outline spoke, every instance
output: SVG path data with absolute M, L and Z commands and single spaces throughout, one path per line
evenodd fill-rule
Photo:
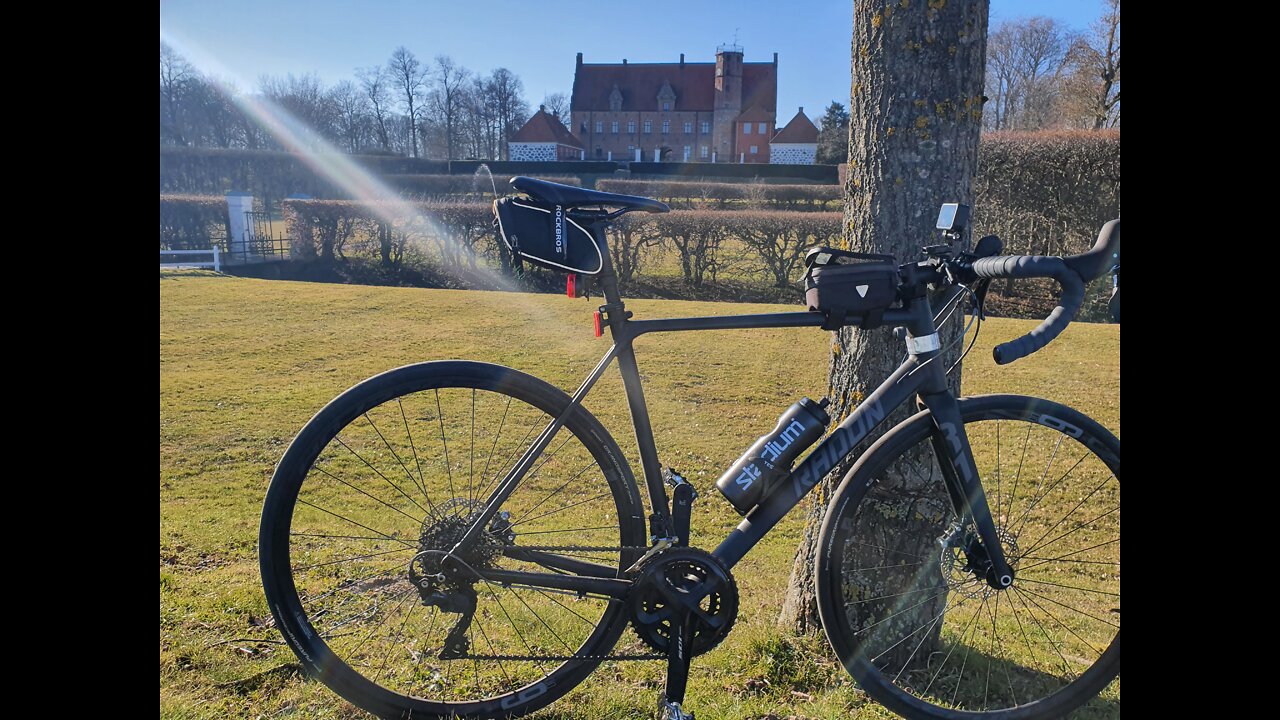
M 534 616 L 566 649 L 570 655 L 574 655 L 577 651 L 562 639 L 563 638 L 532 608 L 513 587 L 511 592 Z
M 588 625 L 592 627 L 596 626 L 596 622 L 592 621 L 555 599 L 554 595 L 544 592 L 541 588 L 535 587 L 531 588 L 552 602 L 581 619 Z
M 416 451 L 416 446 L 411 433 L 410 428 L 401 398 L 397 398 L 397 402 L 402 416 L 402 421 L 410 444 L 414 459 L 417 472 L 418 480 L 417 486 L 423 494 L 432 510 L 431 514 L 434 516 L 434 506 L 425 487 L 425 482 L 422 472 L 419 457 Z
M 1071 669 L 1069 664 L 1059 647 L 1053 640 L 1052 637 L 1031 609 L 1030 603 L 1026 597 L 1022 597 L 1022 601 L 1029 617 L 1040 629 L 1045 638 L 1046 643 L 1052 648 L 1059 657 L 1063 665 L 1064 672 L 1074 681 L 1076 675 Z
M 884 565 L 868 567 L 859 567 L 854 569 L 855 572 L 859 572 L 882 569 L 896 569 L 910 567 L 915 567 L 926 564 L 924 561 L 920 562 L 900 564 L 896 565 Z
M 295 573 L 315 568 L 328 566 L 396 553 L 408 552 L 417 548 L 412 546 L 405 548 L 400 548 L 355 556 L 298 567 L 293 569 Z
M 468 488 L 468 501 L 474 501 L 474 476 L 475 446 L 475 390 L 473 387 L 471 395 L 471 430 L 469 450 L 470 452 L 469 467 Z
M 885 550 L 886 551 L 908 556 L 926 561 L 931 560 L 928 556 L 916 554 L 894 549 L 889 547 L 862 542 L 852 542 L 845 545 L 855 545 Z
M 1119 565 L 1119 562 L 1099 561 L 1065 560 L 1066 558 L 1101 547 L 1119 542 L 1121 538 L 1117 538 L 1052 558 L 1033 557 L 1025 554 L 1020 556 L 1018 560 L 1039 560 L 1039 562 L 1019 568 L 1020 571 L 1025 571 L 1046 563 L 1060 560 L 1064 560 L 1068 562 L 1078 562 L 1094 564 L 1110 564 Z
M 1070 468 L 1054 483 L 1040 496 L 1036 498 L 1036 502 L 1030 503 L 1018 519 L 1018 529 L 1009 531 L 1017 535 L 1023 531 L 1030 519 L 1030 514 L 1032 514 L 1032 510 L 1036 510 L 1039 505 L 1044 498 L 1048 497 L 1048 493 L 1053 492 L 1053 489 L 1062 484 L 1062 480 L 1065 480 L 1080 464 L 1080 462 L 1084 462 L 1085 457 L 1088 457 L 1092 453 L 1085 449 L 1084 455 L 1080 456 L 1080 459 L 1075 461 L 1075 464 L 1070 466 Z M 1106 484 L 1106 480 L 1103 480 L 1102 484 Z M 1097 492 L 1095 488 L 1093 492 Z M 1009 527 L 1013 527 L 1011 523 Z
M 946 593 L 946 588 L 914 605 L 894 613 L 863 628 L 854 633 L 855 636 L 861 635 L 872 628 L 892 618 L 919 607 L 938 597 Z M 926 588 L 929 589 L 937 589 L 935 588 Z M 909 593 L 901 593 L 905 595 Z
M 616 525 L 602 526 L 577 528 L 558 530 L 528 531 L 520 533 L 523 535 L 552 534 L 557 534 L 573 532 L 581 532 L 600 529 L 613 529 L 619 527 Z
M 1022 591 L 1071 611 L 1105 624 L 1119 630 L 1120 626 L 1108 620 L 1096 616 L 1074 607 L 1065 604 L 1045 595 L 1033 591 L 1022 587 Z M 1116 593 L 1115 597 L 1120 597 Z M 1104 594 L 1112 594 L 1110 593 L 1101 593 Z M 1019 580 L 1024 580 L 1020 577 Z
M 512 525 L 512 527 L 551 516 L 559 513 L 582 505 L 611 495 L 611 490 L 606 492 L 560 508 L 532 518 L 528 518 Z
M 950 703 L 954 706 L 963 678 L 963 674 L 967 665 L 967 659 L 972 649 L 970 645 L 965 643 L 965 654 L 963 658 L 961 668 L 959 673 Z M 981 615 L 981 611 L 985 608 L 989 598 L 983 597 L 982 604 L 975 613 L 974 618 L 975 621 Z M 976 640 L 976 623 L 974 623 L 974 634 Z
M 353 449 L 346 445 L 339 435 L 335 435 L 335 439 L 342 447 L 350 452 L 403 496 L 425 513 L 429 514 L 431 513 L 420 505 L 399 486 L 388 478 Z
M 528 651 L 530 656 L 534 657 L 534 652 L 517 625 L 506 610 L 500 599 L 486 581 L 485 588 L 494 599 L 503 614 L 507 619 L 510 626 L 519 638 Z M 542 661 L 536 659 L 532 661 L 537 664 L 540 669 L 543 667 Z
M 523 447 L 536 428 L 541 424 L 545 427 L 545 423 L 541 423 L 542 416 L 535 416 L 533 423 L 530 426 L 525 435 L 517 445 L 517 447 Z M 505 471 L 509 465 L 509 461 L 504 463 L 494 475 L 486 481 L 482 488 L 482 492 L 487 489 L 492 483 L 505 475 Z M 519 456 L 512 459 L 518 463 Z
M 485 631 L 478 615 L 474 619 L 475 623 L 481 634 L 490 648 L 491 655 L 499 655 L 503 654 L 496 649 L 491 640 Z M 497 660 L 498 667 L 508 682 L 508 686 L 514 688 L 515 684 L 506 670 L 505 666 L 501 660 Z
M 1018 613 L 1012 597 L 1010 597 L 1008 604 L 1010 611 L 1018 625 L 1021 634 L 1027 647 L 1029 656 L 1034 658 L 1036 654 L 1030 642 L 1027 634 Z M 1033 660 L 1036 671 L 1040 671 L 1040 664 L 1037 660 Z
M 399 455 L 387 440 L 370 417 L 366 411 L 363 416 L 402 468 L 410 482 L 415 484 L 416 488 L 415 478 L 413 474 Z M 424 491 L 424 497 L 426 497 L 425 488 L 418 487 Z M 429 505 L 430 503 L 429 498 L 427 498 Z
M 997 501 L 996 503 L 997 513 L 1003 505 L 1001 498 L 1001 476 L 1000 472 L 1001 446 L 1000 421 L 997 417 L 996 422 L 997 448 L 997 455 L 995 461 L 995 472 L 997 483 Z M 993 519 L 997 523 L 1002 522 L 998 516 Z
M 1046 530 L 1031 544 L 1031 548 L 1027 552 L 1029 553 L 1040 547 L 1040 541 L 1049 535 L 1052 531 L 1056 529 L 1069 517 L 1103 487 L 1109 483 L 1112 478 L 1110 476 L 1092 490 L 1056 522 Z
M 949 643 L 950 647 L 943 661 L 931 678 L 929 683 L 925 687 L 920 694 L 922 696 L 926 695 L 934 682 L 940 675 L 949 659 L 958 645 L 964 644 L 966 637 L 978 618 L 978 614 L 976 611 L 973 616 L 960 634 L 959 641 L 954 643 Z
M 1013 508 L 1020 479 L 1020 475 L 1025 459 L 1031 432 L 1035 425 L 1034 423 L 1028 422 L 1027 427 L 1027 431 L 1021 453 L 1009 502 L 1005 517 L 1011 517 Z
M 904 663 L 902 667 L 894 677 L 893 682 L 897 682 L 923 644 L 928 638 L 932 630 L 947 612 L 963 604 L 964 598 L 962 594 L 957 593 L 956 597 L 960 599 L 953 604 L 945 605 L 942 611 L 931 620 L 923 624 L 905 636 L 892 646 L 886 649 L 870 661 L 874 663 L 876 659 L 883 655 L 912 636 L 924 629 L 925 631 Z
M 488 470 L 505 423 L 505 419 L 510 408 L 513 398 L 508 395 L 506 405 L 500 421 L 499 427 L 494 437 L 494 441 L 486 458 L 485 466 L 481 474 L 481 479 L 483 480 L 488 477 Z M 477 498 L 488 486 L 487 481 L 477 492 Z
M 378 669 L 373 680 L 374 684 L 379 681 L 388 661 L 392 651 L 396 648 L 396 644 L 403 635 L 403 630 L 417 605 L 411 604 L 395 634 L 389 643 Z M 400 605 L 404 599 L 408 599 L 406 594 L 406 598 L 402 598 Z
M 329 472 L 317 464 L 314 468 L 324 475 L 387 507 L 400 514 L 414 521 L 419 528 L 423 525 L 424 519 L 413 516 L 354 485 Z
M 1025 600 L 1028 600 L 1043 612 L 1044 612 L 1056 623 L 1065 629 L 1089 648 L 1100 656 L 1102 652 L 1093 647 L 1092 643 L 1082 637 L 1073 629 L 1064 623 L 1055 615 L 1050 612 L 1032 598 L 1028 597 L 1028 594 L 1034 594 L 1027 590 L 1014 587 Z
M 562 485 L 550 493 L 528 510 L 526 513 L 532 513 L 539 507 L 552 497 L 562 491 L 566 487 L 580 477 L 584 473 L 596 464 L 593 460 L 582 469 L 572 476 Z M 516 523 L 512 526 L 518 525 L 522 523 Z M 526 520 L 520 522 L 528 522 Z
M 1050 540 L 1042 542 L 1028 549 L 1028 553 L 1044 548 L 1083 529 L 1092 527 L 1094 523 L 1118 511 L 1121 507 L 1117 506 L 1104 513 L 1080 524 L 1075 528 Z
M 384 568 L 376 568 L 355 578 L 347 578 L 342 580 L 339 585 L 318 595 L 299 598 L 300 604 L 306 606 L 331 596 L 343 590 L 351 590 L 355 588 L 361 583 L 377 576 L 389 573 L 388 578 L 389 583 L 394 584 L 398 579 L 397 568 L 402 566 L 398 563 Z
M 297 502 L 298 502 L 331 515 L 339 519 L 350 523 L 356 526 L 374 533 L 380 535 L 386 539 L 406 545 L 408 547 L 416 549 L 417 546 L 411 543 L 392 536 L 333 512 L 302 499 L 298 497 Z
M 303 537 L 328 538 L 335 539 L 348 539 L 365 540 L 384 541 L 385 537 L 375 536 L 336 535 L 316 533 L 294 532 L 290 531 L 290 536 Z
M 439 396 L 439 388 L 434 390 L 438 413 L 438 419 L 442 443 L 444 450 L 444 457 L 446 466 L 451 497 L 456 497 L 451 472 L 451 465 L 443 423 L 443 413 Z
M 931 586 L 907 591 L 879 596 L 868 599 L 855 602 L 846 601 L 844 606 L 849 607 L 854 605 L 867 603 L 885 599 L 900 597 L 925 592 L 939 590 L 938 586 Z M 945 587 L 942 591 L 945 592 Z

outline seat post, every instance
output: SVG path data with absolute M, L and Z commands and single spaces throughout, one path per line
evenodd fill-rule
M 618 288 L 616 275 L 614 270 L 606 233 L 607 222 L 599 221 L 591 225 L 591 233 L 594 241 L 600 250 L 602 258 L 602 267 L 599 278 L 602 293 L 608 306 L 612 309 L 616 308 L 619 318 L 625 318 L 624 309 L 624 303 Z

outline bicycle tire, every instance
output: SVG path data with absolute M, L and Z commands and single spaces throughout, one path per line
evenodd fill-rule
M 1015 578 L 1010 591 L 993 591 L 969 568 L 964 529 L 957 531 L 933 450 L 938 434 L 930 412 L 923 410 L 883 435 L 851 468 L 832 497 L 819 539 L 817 601 L 827 639 L 847 670 L 867 693 L 892 711 L 912 720 L 1026 720 L 1063 717 L 1098 696 L 1119 674 L 1119 439 L 1096 422 L 1071 408 L 1047 400 L 1009 395 L 991 395 L 960 399 L 961 414 Z M 1018 491 L 1034 435 L 1034 449 L 1053 448 L 1032 493 L 1024 497 Z M 1063 525 L 1069 516 L 1083 508 L 1083 515 Z M 1070 506 L 1067 514 L 1052 522 L 1064 506 Z M 964 681 L 970 661 L 976 673 Z M 1007 613 L 1000 623 L 1001 598 Z
M 260 531 L 260 564 L 265 593 L 277 626 L 307 672 L 354 705 L 383 718 L 510 717 L 528 713 L 555 701 L 586 678 L 610 651 L 628 624 L 621 603 L 581 598 L 570 600 L 536 590 L 476 584 L 474 623 L 467 631 L 473 668 L 434 657 L 437 620 L 442 630 L 453 617 L 436 606 L 423 609 L 419 621 L 417 588 L 396 565 L 428 537 L 456 529 L 476 511 L 483 493 L 474 479 L 477 455 L 492 443 L 491 458 L 510 442 L 501 429 L 531 417 L 530 430 L 508 455 L 515 459 L 546 422 L 562 413 L 572 398 L 548 383 L 504 366 L 449 360 L 405 366 L 362 381 L 333 400 L 306 424 L 279 462 L 265 500 Z M 579 406 L 507 503 L 520 544 L 536 539 L 591 543 L 604 538 L 618 553 L 584 553 L 587 558 L 617 566 L 619 575 L 640 554 L 631 547 L 645 545 L 644 514 L 635 482 L 616 442 L 587 410 Z M 554 651 L 571 659 L 536 661 L 481 661 L 476 656 L 502 657 L 504 648 L 556 657 L 532 634 L 537 627 L 524 607 L 564 645 Z M 531 500 L 568 477 L 573 458 L 588 466 L 562 488 L 559 510 Z M 565 511 L 590 514 L 604 531 L 578 532 L 557 529 Z M 389 560 L 353 559 L 342 553 L 365 544 L 389 546 Z M 470 458 L 466 457 L 466 419 L 456 431 L 448 407 L 464 410 L 470 391 Z M 428 461 L 425 431 L 437 426 L 440 444 Z M 484 467 L 490 488 L 501 475 L 495 460 Z M 492 420 L 477 429 L 477 402 Z M 503 551 L 492 550 L 495 563 L 515 562 Z M 468 496 L 461 496 L 462 474 L 470 468 Z M 437 486 L 452 495 L 447 501 L 429 495 Z M 320 533 L 327 522 L 347 535 Z M 502 424 L 492 427 L 503 398 Z M 473 683 L 475 698 L 466 695 L 466 683 Z M 435 618 L 423 636 L 427 613 Z M 449 435 L 458 441 L 450 458 Z M 528 500 L 516 500 L 528 485 Z M 362 577 L 353 566 L 374 572 Z M 412 427 L 425 432 L 415 440 Z

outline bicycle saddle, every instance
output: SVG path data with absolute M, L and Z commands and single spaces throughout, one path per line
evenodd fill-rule
M 656 213 L 665 213 L 670 211 L 669 206 L 665 203 L 649 198 L 596 191 L 522 176 L 511 178 L 510 183 L 515 189 L 536 199 L 570 208 L 582 206 L 609 206 Z

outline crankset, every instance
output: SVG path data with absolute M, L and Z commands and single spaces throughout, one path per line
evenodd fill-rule
M 727 636 L 736 619 L 738 608 L 738 593 L 735 582 L 728 568 L 710 553 L 689 547 L 670 547 L 658 553 L 643 563 L 627 601 L 628 614 L 633 628 L 642 641 L 657 651 L 667 653 L 671 643 L 673 623 L 687 613 L 693 628 L 689 652 L 690 656 L 700 655 L 714 648 Z

